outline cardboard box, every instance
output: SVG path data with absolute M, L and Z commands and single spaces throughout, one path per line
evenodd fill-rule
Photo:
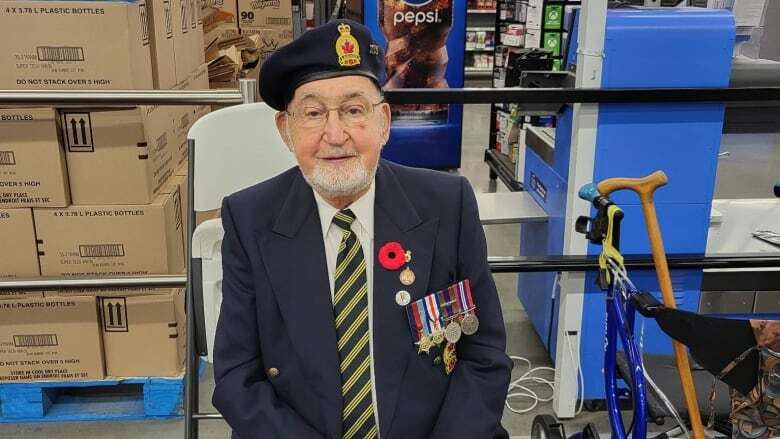
M 106 375 L 110 377 L 169 376 L 182 375 L 186 358 L 185 347 L 186 340 L 185 295 L 183 289 L 110 289 L 106 290 L 49 291 L 44 295 L 48 298 L 56 297 L 67 298 L 75 296 L 91 296 L 97 298 L 102 336 Z
M 0 290 L 0 300 L 27 298 L 37 297 L 41 298 L 45 296 L 42 291 L 28 291 L 6 290 Z
M 100 302 L 106 369 L 106 375 L 117 377 L 142 376 L 176 376 L 182 374 L 185 360 L 186 326 L 183 289 L 173 289 L 164 294 L 130 294 L 109 296 L 101 293 Z
M 201 4 L 201 16 L 205 18 L 207 16 L 214 10 L 217 10 L 227 14 L 232 15 L 235 19 L 239 15 L 237 14 L 238 8 L 236 0 L 204 0 Z M 237 27 L 238 23 L 236 19 L 235 24 Z
M 203 23 L 204 44 L 204 48 L 210 45 L 216 39 L 224 35 L 238 35 L 239 33 L 237 14 L 235 1 L 229 1 L 228 4 L 232 6 L 232 10 L 228 7 L 207 7 L 201 10 L 201 15 Z
M 208 73 L 208 65 L 204 63 L 199 66 L 193 71 L 188 80 L 189 82 L 189 90 L 209 90 L 210 88 Z M 193 107 L 194 116 L 193 123 L 206 114 L 210 113 L 211 109 L 209 105 L 201 105 Z
M 91 380 L 105 378 L 101 338 L 96 309 L 96 298 L 86 296 L 64 298 L 23 298 L 0 300 L 0 382 L 16 382 L 50 380 Z
M 210 108 L 207 104 L 198 106 L 179 106 L 172 109 L 175 113 L 173 128 L 173 133 L 172 152 L 174 159 L 174 168 L 180 168 L 185 164 L 188 156 L 187 137 L 189 130 L 197 119 L 210 112 Z M 209 90 L 208 73 L 208 64 L 201 64 L 196 70 L 191 73 L 187 80 L 177 85 L 176 89 L 183 90 Z
M 0 28 L 6 37 L 0 40 L 0 89 L 149 89 L 153 88 L 149 22 L 144 2 L 125 2 L 0 0 Z
M 286 27 L 260 28 L 254 28 L 246 27 L 241 30 L 242 34 L 253 35 L 258 35 L 259 60 L 256 67 L 250 71 L 244 74 L 244 77 L 258 79 L 261 67 L 267 58 L 278 49 L 289 43 L 293 40 L 292 26 Z
M 183 217 L 185 220 L 185 237 L 184 241 L 185 245 L 185 255 L 188 255 L 187 250 L 188 240 L 186 235 L 187 231 L 186 227 L 186 223 L 188 211 L 187 191 L 188 185 L 188 180 L 186 179 L 187 173 L 186 163 L 185 165 L 176 170 L 176 175 L 184 178 L 181 184 L 180 189 L 182 195 Z M 199 212 L 195 211 L 195 227 L 208 220 L 221 218 L 221 207 L 213 210 Z
M 146 0 L 147 11 L 147 16 L 152 18 L 150 22 L 150 31 L 152 55 L 152 63 L 154 87 L 158 89 L 169 89 L 177 84 L 174 57 L 173 6 L 174 0 Z
M 0 109 L 0 185 L 0 207 L 12 208 L 17 207 L 66 207 L 70 201 L 64 150 L 60 143 L 54 109 L 48 108 L 18 108 L 16 109 Z
M 72 206 L 64 209 L 34 209 L 41 273 L 45 276 L 94 275 L 137 275 L 182 273 L 184 269 L 182 217 L 178 194 L 161 194 L 149 205 L 135 205 Z
M 269 29 L 273 28 L 292 29 L 292 4 L 291 0 L 238 0 L 237 4 L 239 21 L 239 27 L 243 33 L 245 29 Z
M 72 203 L 80 205 L 107 204 L 142 204 L 152 202 L 174 170 L 175 163 L 173 153 L 177 146 L 171 144 L 174 113 L 175 107 L 141 106 L 129 110 L 89 109 L 61 109 L 59 113 L 62 127 L 62 136 L 67 157 Z M 75 138 L 66 127 L 75 125 L 76 121 L 84 127 L 80 130 L 83 135 Z
M 174 57 L 176 77 L 176 83 L 178 84 L 185 80 L 189 75 L 191 63 L 189 57 L 189 52 L 183 48 L 188 45 L 189 35 L 190 30 L 189 15 L 190 0 L 174 0 L 174 47 L 175 53 Z
M 2 245 L 0 245 L 0 278 L 9 277 L 33 277 L 40 276 L 35 231 L 31 209 L 0 209 L 0 235 L 2 239 Z
M 188 198 L 187 193 L 188 183 L 186 175 L 174 175 L 169 180 L 163 192 L 173 194 L 179 198 L 180 216 L 182 219 L 182 233 L 183 249 L 185 261 L 189 254 L 188 251 L 188 244 L 189 240 L 187 235 L 188 231 L 187 225 L 188 213 Z
M 192 43 L 193 58 L 191 59 L 190 72 L 192 72 L 205 62 L 205 50 L 203 16 L 201 7 L 199 7 L 199 1 L 193 0 L 193 10 L 196 15 L 196 26 L 193 30 Z
M 173 0 L 175 4 L 174 16 L 175 18 L 174 35 L 176 83 L 179 84 L 187 80 L 191 73 L 204 62 L 203 20 L 200 16 L 200 7 L 197 0 Z

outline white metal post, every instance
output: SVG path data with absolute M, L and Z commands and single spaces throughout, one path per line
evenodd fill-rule
M 558 418 L 571 418 L 575 416 L 578 391 L 577 370 L 579 362 L 581 329 L 584 295 L 584 283 L 585 273 L 562 273 L 559 282 L 561 299 L 557 332 L 557 345 L 555 355 L 555 383 L 553 409 Z M 581 186 L 591 181 L 593 177 L 597 132 L 598 104 L 574 104 L 573 109 L 572 131 L 563 251 L 564 255 L 581 255 L 587 252 L 587 242 L 584 236 L 575 232 L 576 217 L 590 214 L 590 205 L 577 197 L 577 192 Z M 576 83 L 577 88 L 600 88 L 602 69 L 607 6 L 607 0 L 585 0 L 582 4 L 579 26 Z

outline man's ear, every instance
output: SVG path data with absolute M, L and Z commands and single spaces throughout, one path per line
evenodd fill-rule
M 381 133 L 383 141 L 383 144 L 385 144 L 389 141 L 391 121 L 391 112 L 390 105 L 384 102 L 381 106 L 380 117 L 381 115 L 381 120 L 380 124 L 382 129 Z
M 289 122 L 287 113 L 283 111 L 276 112 L 275 119 L 277 129 L 283 141 L 291 152 L 293 144 L 291 138 L 290 140 L 288 122 Z

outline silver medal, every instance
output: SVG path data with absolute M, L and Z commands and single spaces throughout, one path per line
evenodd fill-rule
M 395 299 L 396 303 L 400 306 L 407 306 L 410 302 L 411 300 L 411 296 L 409 292 L 405 290 L 401 290 L 396 293 Z
M 460 338 L 462 334 L 461 326 L 456 321 L 452 321 L 446 326 L 445 331 L 445 337 L 448 342 L 453 344 L 457 342 Z
M 468 335 L 472 335 L 478 331 L 479 325 L 479 321 L 475 314 L 466 314 L 461 322 L 461 327 L 463 334 Z

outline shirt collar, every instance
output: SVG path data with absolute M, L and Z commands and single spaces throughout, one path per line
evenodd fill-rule
M 370 237 L 374 235 L 374 212 L 375 190 L 375 184 L 373 180 L 368 191 L 357 200 L 347 207 L 355 214 L 356 220 Z M 313 191 L 320 218 L 323 238 L 326 236 L 331 225 L 334 215 L 340 210 L 330 205 L 315 189 Z

